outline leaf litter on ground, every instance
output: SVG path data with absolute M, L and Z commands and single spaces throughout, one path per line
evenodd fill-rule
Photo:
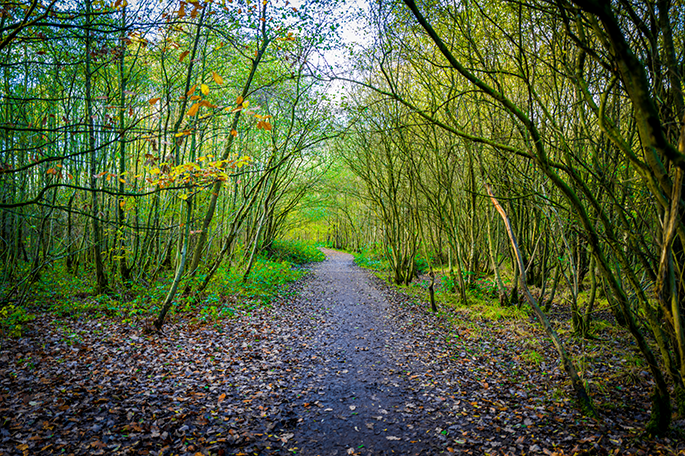
M 197 324 L 181 319 L 168 327 L 162 335 L 144 333 L 141 328 L 109 318 L 68 320 L 58 324 L 50 314 L 39 315 L 26 338 L 2 341 L 0 352 L 0 454 L 148 454 L 152 455 L 303 454 L 501 454 L 683 454 L 685 444 L 675 438 L 650 439 L 641 434 L 649 408 L 649 380 L 638 375 L 633 383 L 624 382 L 619 390 L 593 391 L 595 399 L 619 406 L 601 409 L 600 419 L 585 418 L 571 404 L 568 384 L 545 343 L 534 346 L 545 361 L 530 363 L 521 357 L 526 342 L 540 334 L 518 322 L 495 322 L 479 319 L 464 320 L 448 312 L 438 314 L 355 266 L 347 255 L 327 250 L 329 259 L 296 285 L 299 294 L 250 311 L 240 310 L 217 325 Z M 613 362 L 617 352 L 598 346 L 590 361 L 597 368 L 586 377 L 608 375 L 601 366 Z

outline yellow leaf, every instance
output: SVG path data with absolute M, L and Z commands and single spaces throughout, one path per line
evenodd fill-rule
M 158 101 L 159 103 L 160 98 L 158 97 L 154 98 L 152 98 L 147 102 L 151 105 L 155 105 Z
M 197 115 L 200 105 L 199 103 L 194 103 L 188 111 L 187 114 L 189 116 L 193 116 Z
M 179 194 L 178 197 L 183 200 L 187 200 L 188 196 L 187 194 L 183 193 L 184 194 Z
M 124 207 L 126 203 L 125 202 L 123 199 L 122 201 L 120 201 L 119 205 L 122 209 Z
M 203 95 L 208 95 L 209 91 L 209 87 L 205 84 L 201 84 L 200 88 Z
M 232 136 L 237 137 L 238 135 L 237 131 L 233 129 L 232 129 L 230 133 Z
M 190 96 L 194 93 L 197 86 L 197 84 L 195 85 L 193 85 L 187 93 L 186 96 Z
M 242 104 L 244 108 L 247 108 L 249 105 L 249 101 L 247 100 L 245 100 Z
M 212 77 L 216 84 L 221 85 L 225 82 L 224 81 L 222 77 L 216 73 L 217 72 L 212 71 Z
M 201 97 L 197 95 L 193 95 L 195 96 L 190 97 L 190 100 L 194 101 L 202 99 L 201 98 Z
M 124 179 L 120 178 L 119 177 L 119 182 L 123 184 L 127 183 L 126 182 Z
M 237 99 L 236 103 L 237 105 L 241 105 L 243 102 L 243 97 L 241 96 L 240 95 Z

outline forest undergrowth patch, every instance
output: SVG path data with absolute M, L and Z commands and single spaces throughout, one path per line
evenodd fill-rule
M 45 270 L 21 305 L 10 304 L 0 309 L 0 336 L 19 337 L 31 329 L 29 323 L 38 315 L 46 313 L 61 319 L 95 319 L 103 317 L 120 319 L 122 323 L 135 326 L 144 325 L 158 313 L 173 278 L 173 270 L 164 270 L 152 284 L 143 277 L 124 285 L 118 284 L 107 294 L 96 294 L 92 281 L 92 274 L 88 271 L 69 272 L 64 267 L 56 266 Z M 245 264 L 234 264 L 220 267 L 209 287 L 201 294 L 178 295 L 170 313 L 171 320 L 181 318 L 196 322 L 215 322 L 220 318 L 233 316 L 238 308 L 250 310 L 269 303 L 278 297 L 289 296 L 289 285 L 303 277 L 307 272 L 307 264 L 323 260 L 325 256 L 311 244 L 288 241 L 275 241 L 272 246 L 257 257 L 248 278 L 244 280 Z M 205 277 L 201 272 L 193 280 L 193 284 L 183 281 L 182 286 L 199 284 Z

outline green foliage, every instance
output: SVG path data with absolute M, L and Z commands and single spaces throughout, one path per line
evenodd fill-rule
M 10 304 L 0 309 L 0 335 L 10 337 L 20 337 L 26 328 L 26 323 L 35 319 L 34 315 L 28 313 L 21 307 Z
M 228 306 L 220 296 L 216 294 L 210 294 L 202 304 L 197 314 L 196 320 L 207 323 L 216 323 L 223 318 L 231 318 L 235 313 L 235 308 Z
M 386 271 L 390 269 L 387 259 L 381 250 L 374 245 L 370 245 L 362 248 L 361 252 L 357 253 L 353 253 L 354 257 L 354 262 L 361 267 L 378 271 Z
M 51 304 L 55 302 L 69 301 L 73 299 L 72 296 L 77 292 L 82 295 L 89 295 L 95 293 L 94 283 L 91 280 L 94 274 L 87 270 L 84 273 L 76 275 L 69 273 L 63 265 L 54 265 L 56 266 L 45 269 L 38 281 L 31 286 L 31 294 L 28 299 L 36 298 L 32 300 L 38 305 Z
M 507 320 L 524 320 L 529 318 L 528 309 L 514 306 L 502 307 L 499 303 L 492 284 L 484 277 L 473 282 L 466 292 L 468 304 L 462 304 L 458 293 L 451 293 L 453 283 L 449 275 L 440 277 L 436 297 L 439 309 L 443 306 L 468 314 L 470 320 L 478 318 L 492 321 Z M 405 291 L 424 300 L 428 300 L 428 290 L 429 280 L 423 280 L 408 287 Z
M 544 360 L 543 356 L 536 351 L 531 349 L 527 349 L 522 352 L 520 356 L 522 360 L 532 365 L 539 366 Z
M 473 278 L 472 276 L 477 275 L 473 272 L 469 271 L 463 271 L 463 278 L 467 288 L 467 289 L 471 296 L 484 300 L 490 300 L 498 297 L 496 285 L 486 277 Z M 441 289 L 444 294 L 456 289 L 458 285 L 450 275 L 444 275 L 441 281 Z M 453 274 L 457 274 L 456 270 Z
M 285 287 L 288 283 L 299 279 L 307 272 L 303 269 L 293 268 L 291 263 L 286 261 L 277 262 L 258 257 L 247 281 L 243 282 L 244 269 L 240 268 L 233 268 L 229 271 L 221 269 L 211 287 L 212 292 L 222 295 L 230 295 L 239 297 L 244 306 L 250 307 L 258 303 L 264 303 L 269 302 L 285 291 Z
M 417 274 L 424 274 L 428 272 L 430 268 L 429 267 L 429 261 L 422 256 L 420 255 L 416 257 L 415 258 L 415 269 Z
M 283 240 L 275 239 L 265 253 L 268 259 L 277 262 L 282 262 L 284 261 L 299 265 L 315 262 L 320 262 L 325 260 L 325 255 L 313 244 L 300 241 L 290 240 Z
M 193 321 L 203 323 L 214 323 L 223 318 L 230 318 L 235 314 L 236 308 L 248 309 L 271 302 L 277 297 L 287 293 L 287 285 L 303 276 L 307 270 L 295 266 L 325 259 L 325 255 L 311 244 L 287 241 L 276 241 L 272 250 L 270 258 L 258 257 L 247 280 L 243 282 L 244 266 L 236 263 L 231 268 L 221 267 L 204 295 L 178 295 L 171 310 L 172 315 L 187 314 Z M 169 288 L 169 284 L 173 278 L 172 271 L 165 271 L 154 284 L 132 283 L 124 289 L 116 290 L 109 294 L 95 295 L 91 274 L 82 274 L 78 278 L 61 268 L 49 268 L 32 288 L 27 300 L 27 308 L 49 312 L 58 318 L 84 318 L 88 319 L 115 318 L 124 323 L 134 323 L 148 318 L 157 314 Z M 25 323 L 35 318 L 21 307 L 9 305 L 0 310 L 0 337 L 20 337 L 26 328 Z M 200 274 L 194 280 L 203 280 L 204 276 Z

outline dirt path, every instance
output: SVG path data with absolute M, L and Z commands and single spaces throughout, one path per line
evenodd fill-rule
M 419 454 L 433 454 L 436 449 L 430 432 L 431 421 L 427 413 L 417 422 L 415 414 L 420 410 L 425 410 L 425 398 L 417 396 L 401 373 L 408 366 L 406 360 L 397 363 L 398 346 L 411 343 L 389 319 L 387 300 L 371 282 L 367 273 L 354 265 L 352 255 L 325 249 L 328 260 L 314 268 L 315 276 L 300 297 L 321 308 L 319 330 L 311 346 L 312 374 L 302 385 L 303 390 L 313 392 L 308 397 L 317 403 L 293 430 L 292 445 L 299 449 L 300 454 Z

